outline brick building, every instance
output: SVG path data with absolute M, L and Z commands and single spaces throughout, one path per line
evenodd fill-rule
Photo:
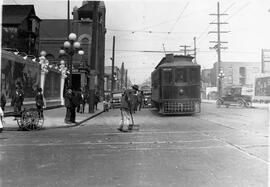
M 73 67 L 72 82 L 74 82 L 73 87 L 75 90 L 79 90 L 80 88 L 84 88 L 90 85 L 90 75 L 91 53 L 92 32 L 93 28 L 93 1 L 84 1 L 80 8 L 74 7 L 72 13 L 73 17 L 70 21 L 70 32 L 76 33 L 77 38 L 81 45 L 84 51 L 84 55 L 82 56 L 74 53 L 73 60 Z M 66 63 L 69 56 L 65 55 L 60 55 L 59 51 L 63 44 L 67 40 L 68 34 L 68 24 L 67 19 L 45 19 L 41 22 L 40 29 L 40 49 L 47 52 L 46 58 L 53 64 L 60 64 L 60 60 L 64 59 Z M 105 35 L 106 31 L 105 26 L 105 17 L 106 11 L 104 2 L 100 1 L 98 9 L 98 27 L 97 42 L 98 42 L 96 54 L 97 54 L 97 59 L 95 63 L 95 71 L 91 73 L 95 73 L 95 79 L 94 84 L 95 90 L 102 94 L 103 94 L 104 90 L 104 68 L 105 46 Z
M 39 45 L 39 32 L 41 19 L 36 16 L 34 6 L 32 5 L 2 5 L 2 16 L 2 48 L 16 48 L 18 51 L 23 52 L 29 55 L 33 55 L 37 56 L 39 48 L 38 43 Z

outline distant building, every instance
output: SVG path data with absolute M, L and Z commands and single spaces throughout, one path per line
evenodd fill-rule
M 41 19 L 36 16 L 34 6 L 32 5 L 3 5 L 2 16 L 2 48 L 15 48 L 21 52 L 25 52 L 29 55 L 33 55 L 37 56 L 39 48 L 39 35 L 40 25 Z
M 270 73 L 270 49 L 262 49 L 262 64 L 261 73 Z
M 125 82 L 128 80 L 126 76 L 127 76 L 127 70 L 125 69 L 121 70 L 119 67 L 115 66 L 114 69 L 114 77 L 113 75 L 114 81 L 114 91 L 123 90 L 124 87 L 126 87 L 126 85 L 130 85 L 130 84 Z M 105 66 L 105 70 L 104 85 L 104 91 L 106 92 L 110 92 L 111 90 L 112 70 L 112 66 Z
M 225 76 L 222 80 L 223 88 L 229 86 L 237 85 L 244 86 L 252 86 L 254 85 L 255 77 L 259 72 L 260 74 L 260 62 L 221 62 L 220 66 Z M 213 79 L 216 85 L 218 74 L 218 72 L 217 71 L 213 71 L 215 72 L 214 79 Z M 216 64 L 215 62 L 213 70 L 217 69 L 217 62 Z
M 222 78 L 221 82 L 223 91 L 225 89 L 224 88 L 232 86 L 241 86 L 245 89 L 242 90 L 248 90 L 250 95 L 254 95 L 254 90 L 255 78 L 260 74 L 261 68 L 261 63 L 259 62 L 232 62 L 234 61 L 228 62 L 229 61 L 225 62 L 221 62 L 220 64 L 221 70 L 222 70 L 224 74 L 224 78 Z M 214 65 L 212 69 L 206 69 L 202 70 L 202 96 L 204 98 L 214 98 L 217 96 L 213 96 L 214 92 L 217 92 L 218 83 L 217 82 L 219 73 L 217 69 L 217 63 L 214 63 Z M 209 92 L 213 92 L 211 97 L 210 95 L 209 97 Z

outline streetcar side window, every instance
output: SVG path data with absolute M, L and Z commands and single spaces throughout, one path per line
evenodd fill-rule
M 201 82 L 200 81 L 200 73 L 198 68 L 191 68 L 190 71 L 190 82 L 195 83 Z
M 175 82 L 178 83 L 183 83 L 187 82 L 187 69 L 181 69 L 177 68 L 176 70 L 175 68 Z
M 163 84 L 171 84 L 172 82 L 172 69 L 168 68 L 167 69 L 163 69 L 162 74 L 162 80 Z

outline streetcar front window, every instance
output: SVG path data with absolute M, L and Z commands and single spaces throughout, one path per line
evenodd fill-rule
M 171 84 L 172 82 L 172 69 L 170 68 L 164 68 L 162 73 L 163 79 L 162 77 L 163 83 L 164 84 Z
M 175 82 L 178 83 L 183 83 L 187 82 L 187 69 L 181 69 L 177 68 L 176 70 L 175 68 Z

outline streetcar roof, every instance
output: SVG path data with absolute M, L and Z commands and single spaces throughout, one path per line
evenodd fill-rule
M 185 66 L 185 67 L 189 66 L 193 67 L 196 66 L 194 67 L 199 67 L 201 66 L 192 62 L 193 57 L 192 56 L 178 55 L 174 55 L 171 61 L 168 61 L 166 57 L 163 57 L 161 61 L 159 63 L 155 68 L 156 69 L 160 67 L 174 67 Z

